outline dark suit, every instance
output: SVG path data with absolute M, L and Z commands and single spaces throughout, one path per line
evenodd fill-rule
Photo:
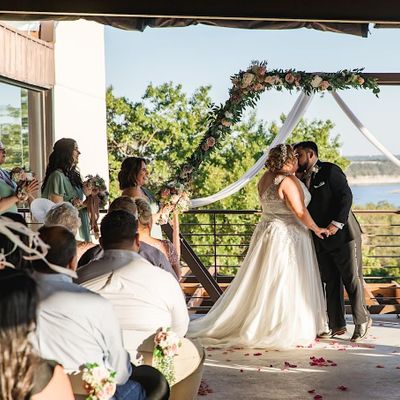
M 329 323 L 330 328 L 345 327 L 345 310 L 343 294 L 343 283 L 346 288 L 352 308 L 354 323 L 358 325 L 367 321 L 367 313 L 364 307 L 362 277 L 359 270 L 360 257 L 356 254 L 356 243 L 361 241 L 361 228 L 351 211 L 352 199 L 352 193 L 345 176 L 341 169 L 336 165 L 331 163 L 318 161 L 316 165 L 318 171 L 312 174 L 309 188 L 312 198 L 308 209 L 316 224 L 321 227 L 326 227 L 333 221 L 344 224 L 343 228 L 338 230 L 336 234 L 322 240 L 313 235 L 322 280 L 325 285 Z

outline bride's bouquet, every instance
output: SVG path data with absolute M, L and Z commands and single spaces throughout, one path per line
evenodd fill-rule
M 173 361 L 173 357 L 178 353 L 178 349 L 181 345 L 181 341 L 180 337 L 169 328 L 161 327 L 157 332 L 154 339 L 155 346 L 153 352 L 153 358 L 152 365 L 157 369 L 164 375 L 168 382 L 171 387 L 175 382 L 175 370 Z
M 173 181 L 166 184 L 159 192 L 159 198 L 161 211 L 160 220 L 161 224 L 164 224 L 168 222 L 170 213 L 176 211 L 180 212 L 187 211 L 190 207 L 190 200 L 189 193 L 185 190 L 184 185 Z
M 82 376 L 82 380 L 84 384 L 84 388 L 88 395 L 85 400 L 107 400 L 111 398 L 114 394 L 116 389 L 116 385 L 115 380 L 116 372 L 109 370 L 102 366 L 100 366 L 96 363 L 87 363 L 83 371 Z

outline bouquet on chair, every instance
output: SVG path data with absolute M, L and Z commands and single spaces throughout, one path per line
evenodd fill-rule
M 153 352 L 153 359 L 152 363 L 153 367 L 157 369 L 164 375 L 170 386 L 172 386 L 175 382 L 175 371 L 173 359 L 177 353 L 178 349 L 181 345 L 181 341 L 180 337 L 169 328 L 162 327 L 158 330 L 155 336 L 154 340 L 155 346 Z
M 107 400 L 111 398 L 114 394 L 116 389 L 116 385 L 115 380 L 116 372 L 112 371 L 100 366 L 96 363 L 87 363 L 83 369 L 82 378 L 83 384 L 88 396 L 85 400 Z

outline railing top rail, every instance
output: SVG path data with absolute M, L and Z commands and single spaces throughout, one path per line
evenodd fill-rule
M 249 210 L 240 210 L 218 209 L 191 209 L 185 212 L 187 214 L 260 214 L 262 210 L 257 210 L 253 209 Z M 387 210 L 361 210 L 357 209 L 352 211 L 357 214 L 400 214 L 400 209 L 396 210 L 397 209 Z

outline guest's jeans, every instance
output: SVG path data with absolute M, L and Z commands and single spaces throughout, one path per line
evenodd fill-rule
M 116 391 L 113 398 L 115 400 L 145 400 L 146 396 L 145 392 L 141 384 L 133 380 L 129 379 L 125 384 L 121 385 L 117 385 Z

